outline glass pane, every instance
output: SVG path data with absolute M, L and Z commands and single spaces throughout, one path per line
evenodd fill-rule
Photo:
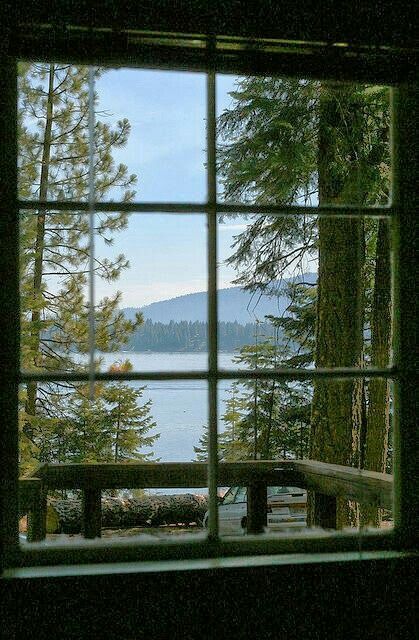
M 133 200 L 174 202 L 187 201 L 200 202 L 205 199 L 206 187 L 205 78 L 204 74 L 125 69 L 111 70 L 102 68 L 95 70 L 95 199 L 129 202 Z M 24 199 L 86 201 L 88 196 L 89 136 L 88 125 L 88 79 L 89 67 L 81 65 L 27 62 L 19 64 L 18 106 L 19 112 L 19 198 Z
M 98 114 L 105 122 L 112 121 L 124 124 L 125 138 L 111 147 L 116 166 L 126 168 L 125 180 L 133 178 L 125 188 L 131 194 L 123 199 L 140 201 L 175 202 L 202 202 L 206 196 L 206 176 L 205 172 L 206 150 L 205 120 L 206 116 L 205 74 L 127 69 L 101 71 L 96 84 L 99 105 L 102 111 Z M 121 199 L 113 185 L 105 191 L 98 190 L 98 199 L 111 200 Z
M 207 368 L 207 287 L 206 220 L 204 215 L 124 214 L 96 214 L 95 284 L 96 304 L 96 357 L 102 360 L 105 368 L 117 360 L 129 359 L 135 371 L 203 370 Z M 109 243 L 111 237 L 116 241 Z
M 355 204 L 386 204 L 389 196 L 389 91 L 386 87 L 287 78 L 218 76 L 217 85 L 219 197 L 221 201 L 280 205 Z
M 235 489 L 234 500 L 221 503 L 219 507 L 221 535 L 238 535 L 246 533 L 249 491 L 246 487 L 246 480 L 250 485 L 255 467 L 269 466 L 278 476 L 278 485 L 269 479 L 267 494 L 266 532 L 285 535 L 310 533 L 311 531 L 392 527 L 392 463 L 393 455 L 392 436 L 393 408 L 391 381 L 379 378 L 338 380 L 324 378 L 311 383 L 245 379 L 219 382 L 220 406 L 218 432 L 220 463 L 251 461 L 251 466 L 239 489 Z M 228 494 L 228 486 L 219 491 Z M 327 464 L 333 464 L 327 474 Z
M 311 382 L 282 381 L 270 379 L 264 380 L 241 379 L 229 381 L 225 379 L 219 383 L 219 455 L 221 461 L 229 462 L 251 460 L 289 460 L 309 458 L 309 447 L 311 408 L 313 393 L 313 386 Z
M 88 86 L 89 66 L 54 63 L 20 62 L 18 69 L 18 111 L 19 115 L 18 150 L 19 198 L 26 199 L 87 201 L 88 197 L 89 181 L 89 93 Z M 108 142 L 124 135 L 116 119 L 102 114 L 95 128 L 97 151 L 101 154 L 107 153 L 106 163 L 103 158 L 96 163 L 97 183 L 104 180 L 113 181 L 118 171 L 112 156 L 113 150 Z M 100 112 L 100 101 L 97 95 L 95 110 Z M 121 199 L 125 190 L 121 187 L 118 191 Z M 122 180 L 117 180 L 117 185 L 122 184 Z M 117 140 L 112 147 L 118 147 Z
M 39 383 L 36 387 L 37 399 L 35 415 L 30 415 L 26 407 L 31 383 L 22 385 L 20 391 L 20 475 L 36 476 L 40 464 L 46 465 L 43 474 L 44 488 L 48 490 L 47 533 L 46 543 L 80 539 L 82 535 L 82 492 L 80 488 L 85 474 L 90 488 L 98 481 L 102 499 L 102 536 L 106 538 L 137 536 L 140 542 L 154 537 L 204 534 L 202 526 L 207 507 L 206 467 L 190 471 L 185 484 L 182 467 L 176 471 L 180 486 L 176 486 L 177 479 L 173 479 L 173 469 L 157 468 L 156 463 L 191 462 L 195 454 L 194 447 L 208 419 L 207 410 L 208 389 L 205 380 L 189 381 L 152 381 L 144 384 L 133 381 L 95 383 L 93 399 L 88 384 Z M 31 512 L 30 503 L 21 498 L 20 538 L 26 541 L 28 534 L 27 514 Z M 135 463 L 145 463 L 143 484 L 136 475 Z M 115 464 L 120 466 L 120 471 L 115 472 Z M 54 467 L 58 463 L 66 463 L 61 467 Z
M 280 216 L 259 214 L 239 216 L 229 214 L 220 216 L 218 227 L 219 265 L 218 270 L 219 347 L 224 360 L 239 368 L 266 369 L 285 367 L 307 368 L 318 367 L 387 367 L 391 362 L 392 289 L 391 281 L 390 234 L 388 220 L 369 217 L 353 218 L 308 215 Z

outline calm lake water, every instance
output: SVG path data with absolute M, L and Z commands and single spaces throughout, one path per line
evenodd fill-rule
M 157 425 L 153 433 L 161 433 L 153 448 L 154 454 L 163 462 L 192 461 L 195 456 L 193 447 L 198 445 L 204 426 L 208 424 L 208 386 L 205 380 L 180 380 L 169 381 L 131 382 L 132 387 L 145 387 L 141 400 L 141 404 L 151 399 L 152 403 L 151 413 Z M 103 361 L 102 370 L 106 370 L 113 362 L 129 359 L 135 370 L 143 372 L 152 371 L 198 371 L 207 368 L 207 353 L 147 353 L 123 352 L 119 353 L 101 354 Z M 225 411 L 224 407 L 231 381 L 221 381 L 219 385 L 219 416 Z M 232 362 L 233 354 L 221 353 L 219 357 L 219 368 L 239 368 Z

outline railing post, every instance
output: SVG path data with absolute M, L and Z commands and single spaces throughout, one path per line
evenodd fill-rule
M 336 514 L 337 516 L 337 501 L 336 496 L 328 495 L 315 492 L 313 493 L 314 519 L 314 525 L 327 529 L 336 529 L 337 521 Z
M 27 538 L 28 542 L 36 542 L 44 540 L 46 536 L 47 503 L 47 491 L 42 482 L 41 483 L 36 497 L 32 502 L 30 509 L 28 512 L 27 533 Z
M 247 533 L 252 534 L 258 534 L 263 533 L 267 523 L 267 482 L 257 481 L 256 482 L 250 483 L 247 488 Z
M 85 488 L 83 491 L 83 507 L 83 534 L 85 538 L 90 539 L 101 537 L 101 490 L 94 488 Z

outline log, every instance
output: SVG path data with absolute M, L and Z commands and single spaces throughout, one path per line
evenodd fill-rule
M 101 524 L 102 528 L 116 528 L 120 529 L 136 527 L 154 527 L 165 525 L 189 524 L 194 523 L 201 525 L 204 515 L 208 508 L 208 500 L 207 496 L 191 494 L 178 494 L 168 495 L 158 494 L 156 495 L 146 495 L 140 498 L 103 497 L 101 501 L 102 517 Z M 81 500 L 71 498 L 63 499 L 51 498 L 48 503 L 49 507 L 55 514 L 55 518 L 50 518 L 50 525 L 47 529 L 47 533 L 60 533 L 73 534 L 82 532 L 83 518 L 83 506 Z

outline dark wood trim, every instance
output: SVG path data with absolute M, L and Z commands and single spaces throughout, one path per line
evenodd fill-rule
M 50 3 L 21 0 L 17 5 L 16 20 L 25 30 L 34 30 L 41 25 L 54 25 L 58 30 L 70 26 L 87 29 L 98 28 L 124 29 L 161 32 L 210 35 L 214 33 L 249 38 L 281 38 L 289 40 L 320 42 L 347 42 L 365 45 L 404 47 L 417 46 L 417 32 L 414 19 L 414 3 L 409 1 L 396 4 L 387 0 L 376 2 L 365 0 L 354 5 L 350 3 L 336 5 L 335 0 L 324 0 L 321 5 L 315 0 L 279 0 L 259 0 L 255 3 L 244 0 L 152 0 L 117 2 L 110 0 L 78 0 L 74 2 L 60 0 Z
M 16 62 L 4 55 L 0 60 L 0 163 L 0 271 L 1 275 L 0 298 L 0 351 L 1 355 L 0 376 L 0 407 L 2 440 L 0 448 L 0 519 L 2 523 L 0 535 L 0 572 L 5 560 L 5 554 L 18 545 L 18 374 L 20 362 L 19 347 L 20 325 L 19 300 L 19 257 L 18 249 L 19 237 L 17 203 L 17 97 Z M 3 38 L 8 38 L 4 30 L 4 25 L 0 24 L 0 53 L 4 45 Z

